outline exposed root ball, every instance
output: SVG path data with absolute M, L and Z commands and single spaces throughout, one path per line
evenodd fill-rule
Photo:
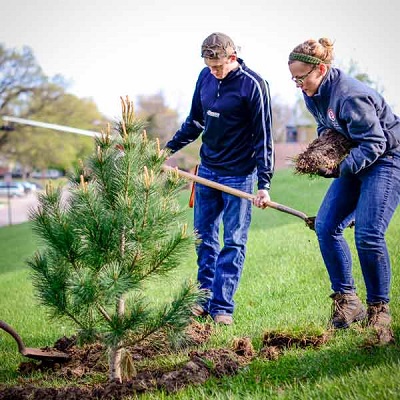
M 318 175 L 321 168 L 330 169 L 334 169 L 348 154 L 351 148 L 354 147 L 354 143 L 341 134 L 334 130 L 330 129 L 326 129 L 319 137 L 309 144 L 305 151 L 293 158 L 295 169 L 295 173 L 301 174 Z

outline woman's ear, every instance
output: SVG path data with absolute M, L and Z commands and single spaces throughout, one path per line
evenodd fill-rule
M 328 68 L 327 64 L 321 63 L 320 65 L 319 63 L 318 69 L 321 75 L 323 76 L 327 73 L 328 69 Z

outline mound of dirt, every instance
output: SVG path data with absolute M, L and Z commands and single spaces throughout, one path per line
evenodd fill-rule
M 324 332 L 323 334 L 314 336 L 302 335 L 295 336 L 293 335 L 287 334 L 280 332 L 270 331 L 264 333 L 263 341 L 263 345 L 271 346 L 275 346 L 279 348 L 288 348 L 296 346 L 301 348 L 312 347 L 319 347 L 327 342 L 330 338 L 331 332 Z
M 245 337 L 243 338 L 237 338 L 233 340 L 232 347 L 233 351 L 240 357 L 242 357 L 244 364 L 246 360 L 250 361 L 255 357 L 256 353 L 249 337 Z
M 297 347 L 301 348 L 312 347 L 317 348 L 328 342 L 330 338 L 331 332 L 326 332 L 320 335 L 314 336 L 301 335 L 297 336 L 287 334 L 280 332 L 269 331 L 264 333 L 263 342 L 263 346 L 260 352 L 260 356 L 267 359 L 272 360 L 278 359 L 284 349 L 287 349 L 293 347 Z

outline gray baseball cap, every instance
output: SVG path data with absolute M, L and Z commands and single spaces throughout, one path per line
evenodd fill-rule
M 232 39 L 228 35 L 219 32 L 215 32 L 208 36 L 203 42 L 201 48 L 201 57 L 205 58 L 216 59 L 227 57 L 231 55 L 236 53 L 236 47 Z

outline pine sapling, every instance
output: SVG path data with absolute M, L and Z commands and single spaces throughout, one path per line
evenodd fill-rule
M 40 302 L 49 310 L 51 318 L 68 318 L 76 325 L 80 339 L 84 342 L 98 340 L 106 343 L 109 351 L 109 378 L 121 382 L 124 377 L 120 366 L 126 364 L 124 357 L 126 346 L 134 344 L 161 332 L 176 340 L 184 338 L 185 329 L 191 321 L 191 310 L 204 296 L 195 283 L 185 282 L 172 301 L 157 307 L 150 302 L 142 284 L 151 278 L 156 276 L 161 290 L 167 274 L 176 269 L 195 242 L 194 233 L 188 232 L 185 222 L 184 210 L 179 206 L 178 195 L 185 182 L 174 172 L 164 173 L 162 167 L 168 156 L 160 148 L 158 140 L 148 140 L 142 121 L 135 119 L 132 104 L 127 97 L 122 103 L 122 117 L 113 130 L 109 127 L 95 139 L 95 152 L 71 175 L 69 185 L 57 189 L 48 184 L 45 193 L 39 195 L 39 205 L 30 215 L 34 230 L 45 244 L 28 262 L 31 268 L 35 292 Z

